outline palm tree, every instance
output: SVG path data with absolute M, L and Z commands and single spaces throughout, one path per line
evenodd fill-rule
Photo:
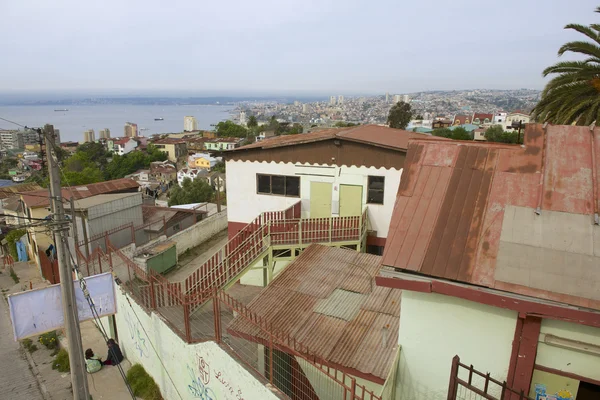
M 586 36 L 590 41 L 574 41 L 564 44 L 558 51 L 559 57 L 568 52 L 586 56 L 585 60 L 577 61 L 563 61 L 547 68 L 543 72 L 543 76 L 554 75 L 543 90 L 540 101 L 533 110 L 533 117 L 537 120 L 543 122 L 550 122 L 554 124 L 566 124 L 589 125 L 596 121 L 600 121 L 600 24 L 592 24 L 588 26 L 577 24 L 568 24 L 564 28 L 574 30 Z M 600 6 L 594 11 L 600 14 Z

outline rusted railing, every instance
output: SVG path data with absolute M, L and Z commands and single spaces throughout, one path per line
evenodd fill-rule
M 474 369 L 473 365 L 468 366 L 464 364 L 460 363 L 460 359 L 457 354 L 452 361 L 452 365 L 447 400 L 470 400 L 474 396 L 478 396 L 483 399 L 492 400 L 535 400 L 528 396 L 523 390 L 516 390 L 508 386 L 506 381 L 501 382 L 491 377 L 489 373 L 485 374 Z M 464 374 L 468 374 L 465 378 Z

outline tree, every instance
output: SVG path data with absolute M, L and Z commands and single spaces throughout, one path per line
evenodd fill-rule
M 359 125 L 359 124 L 349 122 L 339 121 L 334 124 L 334 127 L 351 127 Z
M 420 115 L 418 115 L 414 118 L 417 120 L 423 120 L 424 118 L 423 116 L 419 114 Z
M 244 127 L 233 122 L 229 120 L 219 122 L 216 126 L 216 130 L 217 136 L 224 137 L 236 137 L 243 138 L 248 134 L 248 130 Z
M 259 125 L 258 124 L 256 116 L 250 116 L 247 123 L 247 127 L 250 129 L 255 128 Z
M 550 122 L 554 124 L 567 124 L 590 125 L 595 121 L 600 121 L 600 24 L 592 24 L 588 26 L 577 24 L 568 24 L 564 28 L 574 30 L 586 36 L 589 40 L 572 41 L 565 44 L 558 50 L 559 57 L 568 52 L 585 58 L 583 60 L 575 61 L 561 61 L 543 70 L 543 77 L 550 75 L 555 76 L 547 84 L 542 93 L 540 102 L 536 105 L 533 111 L 533 118 L 541 122 Z M 600 14 L 600 6 L 594 11 Z
M 218 161 L 211 169 L 211 171 L 225 173 L 226 171 L 226 166 L 225 162 L 221 161 Z
M 396 104 L 390 109 L 387 121 L 388 125 L 392 128 L 401 129 L 405 129 L 408 125 L 412 117 L 412 112 L 410 104 L 401 101 Z
M 491 142 L 508 143 L 512 143 L 514 144 L 518 143 L 518 131 L 515 130 L 511 131 L 507 131 L 503 130 L 501 126 L 496 125 L 489 128 L 485 131 L 484 135 L 487 141 Z
M 193 180 L 186 178 L 182 181 L 182 186 L 177 185 L 170 190 L 168 204 L 169 206 L 194 203 L 207 202 L 212 200 L 214 195 L 214 189 L 203 179 L 197 179 Z
M 446 128 L 440 128 L 432 130 L 432 135 L 434 136 L 448 138 L 456 140 L 472 140 L 472 135 L 465 128 L 459 127 L 454 129 Z

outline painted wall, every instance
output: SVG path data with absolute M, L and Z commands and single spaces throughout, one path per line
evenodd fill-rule
M 132 299 L 127 300 L 126 294 L 118 287 L 116 293 L 118 311 L 115 317 L 119 336 L 120 346 L 125 356 L 132 364 L 140 363 L 155 380 L 165 399 L 209 399 L 214 400 L 233 399 L 237 400 L 266 399 L 278 399 L 262 382 L 256 379 L 215 342 L 207 342 L 191 345 L 185 343 L 154 313 L 148 314 Z
M 332 205 L 332 216 L 339 215 L 339 185 L 343 184 L 363 186 L 363 204 L 367 205 L 370 224 L 369 230 L 377 231 L 377 237 L 387 237 L 388 228 L 394 205 L 402 171 L 393 169 L 386 170 L 386 168 L 333 166 L 285 163 L 267 163 L 236 161 L 227 160 L 226 174 L 227 201 L 229 212 L 229 221 L 248 223 L 258 216 L 261 212 L 282 210 L 296 203 L 299 198 L 271 195 L 257 194 L 256 181 L 256 173 L 294 176 L 299 175 L 301 179 L 301 196 L 303 217 L 310 217 L 310 182 L 329 182 L 333 184 Z M 368 175 L 385 176 L 384 205 L 366 204 L 367 196 Z
M 404 400 L 445 400 L 447 396 L 452 358 L 458 354 L 463 364 L 473 364 L 480 371 L 490 372 L 492 377 L 501 381 L 506 380 L 507 376 L 517 318 L 517 313 L 456 298 L 435 294 L 403 291 L 402 296 L 400 319 L 399 340 L 401 351 L 398 368 L 397 395 Z
M 573 348 L 563 348 L 544 343 L 545 334 L 550 334 L 558 337 L 582 342 L 600 346 L 600 329 L 567 322 L 543 319 L 542 321 L 536 359 L 536 364 L 600 381 L 600 356 L 586 353 L 577 350 Z
M 200 245 L 222 230 L 227 229 L 228 210 L 226 210 L 211 216 L 190 227 L 171 236 L 169 239 L 177 243 L 177 255 L 179 256 L 188 249 Z

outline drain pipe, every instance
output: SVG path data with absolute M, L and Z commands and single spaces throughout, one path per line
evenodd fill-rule
M 595 128 L 595 123 L 590 126 L 591 140 L 592 171 L 592 182 L 593 200 L 594 222 L 596 225 L 600 225 L 599 211 L 598 196 L 599 198 L 598 189 L 598 183 L 596 157 L 596 152 L 595 145 L 596 147 Z
M 536 215 L 541 215 L 541 210 L 543 195 L 545 187 L 545 176 L 547 165 L 547 141 L 548 143 L 547 134 L 547 129 L 548 122 L 545 122 L 542 128 L 544 132 L 543 136 L 542 157 L 542 168 L 538 192 L 538 202 L 537 207 L 534 211 Z

